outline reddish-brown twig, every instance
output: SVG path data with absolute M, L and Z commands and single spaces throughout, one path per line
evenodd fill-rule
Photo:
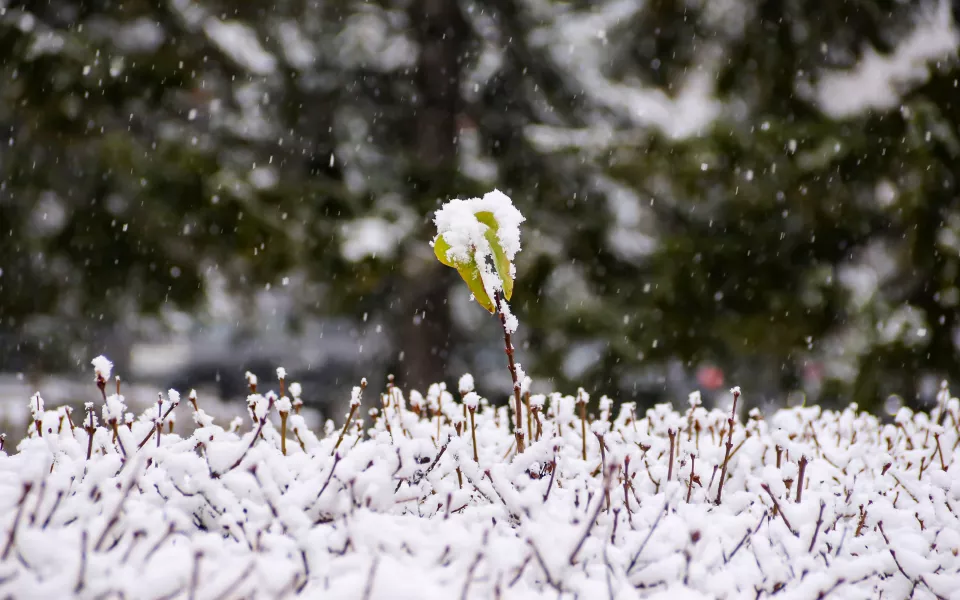
M 504 334 L 505 352 L 508 359 L 509 368 L 512 378 L 515 401 L 515 431 L 518 455 L 524 452 L 524 438 L 522 409 L 521 386 L 518 375 L 514 358 L 514 348 L 512 344 L 510 330 L 507 324 L 506 317 L 506 313 L 503 307 L 503 302 L 499 291 L 495 291 L 494 296 L 496 308 Z
M 717 495 L 715 502 L 717 505 L 721 505 L 723 487 L 725 482 L 728 464 L 733 445 L 732 444 L 733 429 L 737 403 L 740 395 L 740 390 L 738 387 L 733 389 L 733 402 L 731 410 L 731 414 L 728 420 L 728 435 L 724 460 L 722 464 Z
M 2 554 L 0 560 L 7 560 L 9 554 L 15 542 L 16 535 L 26 503 L 26 499 L 33 486 L 33 482 L 24 482 L 21 497 L 18 503 L 18 509 L 8 535 L 7 541 Z
M 804 486 L 805 476 L 805 472 L 808 462 L 806 456 L 802 455 L 799 461 L 799 469 L 796 493 L 796 503 L 800 503 Z
M 764 483 L 761 486 L 763 490 L 767 492 L 779 514 L 788 529 L 795 537 L 799 536 L 798 532 L 793 528 L 779 504 L 768 484 Z

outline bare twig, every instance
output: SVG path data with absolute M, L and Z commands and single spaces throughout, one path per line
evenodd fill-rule
M 587 449 L 586 426 L 586 400 L 582 389 L 578 391 L 577 401 L 576 401 L 579 407 L 581 426 L 582 448 L 582 460 L 587 461 Z
M 248 453 L 252 450 L 261 434 L 267 419 L 263 419 L 259 422 L 257 431 L 253 436 L 248 446 L 236 461 L 221 473 L 211 472 L 211 477 L 217 479 L 238 467 L 246 457 Z
M 246 578 L 254 571 L 255 561 L 252 561 L 249 566 L 241 571 L 239 576 L 224 589 L 214 600 L 226 600 L 229 598 L 238 597 L 235 593 L 237 589 Z
M 528 539 L 527 542 L 533 551 L 534 556 L 539 564 L 546 578 L 547 583 L 557 591 L 562 593 L 562 588 L 553 578 L 538 549 L 531 539 Z
M 482 553 L 478 553 L 469 567 L 460 598 L 462 600 L 466 600 L 468 596 L 468 591 L 473 579 L 474 573 L 477 567 L 482 559 L 483 555 Z
M 825 502 L 821 499 L 819 513 L 815 529 L 807 552 L 812 552 L 816 542 L 819 530 L 823 523 L 823 515 L 825 507 Z
M 199 575 L 200 563 L 203 553 L 197 550 L 194 554 L 194 562 L 192 571 L 188 596 L 189 600 L 195 600 L 199 581 Z
M 862 533 L 863 528 L 864 528 L 867 515 L 867 511 L 862 503 L 859 507 L 859 511 L 860 515 L 854 537 L 859 537 Z
M 725 447 L 725 456 L 722 464 L 717 495 L 715 503 L 720 506 L 722 498 L 722 492 L 725 480 L 732 447 L 732 441 L 734 422 L 736 411 L 737 402 L 740 395 L 740 388 L 733 388 L 733 402 L 731 410 L 731 414 L 728 420 L 728 438 Z
M 89 461 L 92 455 L 93 443 L 94 434 L 96 430 L 94 423 L 95 416 L 92 403 L 87 403 L 86 408 L 89 419 L 86 429 L 88 436 L 88 444 L 86 458 Z
M 671 481 L 672 479 L 674 456 L 676 433 L 673 429 L 668 429 L 669 442 L 668 467 L 667 481 Z
M 330 455 L 334 455 L 342 442 L 359 406 L 359 403 L 352 403 L 351 406 L 350 411 L 344 424 L 337 441 Z
M 138 445 L 138 450 L 143 448 L 150 440 L 156 432 L 156 427 L 152 427 L 150 431 L 141 441 Z M 160 419 L 161 423 L 164 422 L 177 405 L 172 403 L 162 415 Z M 195 399 L 191 398 L 191 402 L 195 402 Z
M 78 580 L 74 590 L 75 593 L 79 593 L 83 589 L 85 581 L 85 575 L 87 559 L 87 547 L 88 533 L 85 528 L 81 533 L 81 558 L 78 576 Z
M 882 520 L 877 525 L 883 538 L 888 547 L 888 550 L 896 565 L 899 571 L 905 578 L 916 586 L 921 583 L 939 600 L 945 600 L 945 598 L 934 591 L 924 579 L 922 575 L 919 576 L 915 579 L 908 575 L 900 563 L 893 548 L 890 545 L 890 541 L 884 530 Z
M 27 497 L 33 486 L 33 482 L 24 482 L 20 499 L 18 503 L 18 509 L 8 534 L 7 541 L 0 559 L 4 561 L 8 559 L 9 554 L 14 545 L 17 531 L 24 511 Z
M 373 585 L 380 558 L 378 555 L 372 562 L 363 594 L 363 600 L 369 600 L 372 596 Z
M 686 499 L 686 503 L 690 503 L 692 494 L 692 487 L 694 482 L 697 477 L 695 473 L 695 461 L 696 455 L 691 454 L 691 466 L 690 477 L 688 483 L 688 487 Z
M 632 511 L 630 505 L 628 492 L 631 484 L 630 480 L 629 469 L 630 459 L 629 455 L 624 456 L 623 477 L 624 505 L 627 511 L 628 517 L 628 521 L 632 529 L 633 526 L 632 517 Z
M 165 532 L 150 549 L 144 557 L 142 563 L 146 564 L 150 559 L 169 538 L 172 537 L 176 530 L 174 522 L 171 522 Z
M 61 501 L 65 493 L 61 490 L 58 490 L 54 503 L 49 513 L 43 523 L 40 529 L 46 529 L 50 522 L 54 514 L 58 508 Z
M 788 529 L 795 537 L 799 536 L 798 532 L 794 530 L 779 504 L 775 496 L 772 492 L 768 484 L 764 483 L 761 486 L 767 493 L 770 497 L 774 505 L 774 507 L 778 512 Z
M 504 334 L 505 352 L 508 359 L 509 368 L 512 378 L 515 401 L 515 433 L 517 445 L 517 455 L 523 453 L 525 448 L 524 443 L 524 438 L 522 410 L 521 385 L 519 380 L 514 357 L 514 348 L 512 344 L 510 331 L 507 325 L 505 311 L 503 307 L 504 302 L 498 289 L 494 294 L 496 308 Z
M 750 536 L 757 533 L 769 514 L 765 509 L 756 527 L 752 529 L 748 529 L 740 541 L 734 548 L 730 555 L 724 557 L 724 564 L 727 564 L 743 546 Z
M 604 473 L 603 486 L 604 494 L 598 494 L 597 504 L 581 536 L 579 541 L 573 550 L 568 561 L 570 565 L 576 564 L 576 557 L 589 535 L 604 505 L 604 496 L 609 490 L 615 468 L 611 467 Z
M 547 489 L 544 495 L 543 499 L 544 503 L 548 500 L 554 481 L 558 467 L 558 464 L 556 454 L 559 448 L 555 447 L 554 450 L 555 454 L 551 464 L 552 465 L 551 470 L 550 478 Z
M 337 466 L 341 459 L 340 454 L 336 453 L 334 456 L 334 462 L 332 466 L 329 474 L 323 485 L 317 495 L 315 501 L 320 499 L 332 479 Z
M 136 484 L 137 477 L 134 474 L 130 479 L 124 489 L 122 495 L 108 521 L 98 540 L 94 546 L 94 551 L 99 552 L 109 533 L 112 528 L 118 521 L 124 504 L 132 489 Z
M 799 469 L 796 493 L 796 503 L 800 503 L 805 480 L 805 472 L 808 462 L 806 456 L 802 455 L 798 463 Z
M 642 552 L 653 535 L 657 528 L 662 518 L 668 512 L 669 501 L 665 501 L 663 508 L 658 515 L 640 546 L 629 563 L 626 573 L 629 574 L 636 564 Z
M 476 434 L 476 429 L 475 416 L 476 408 L 472 406 L 469 408 L 469 412 L 473 450 L 474 461 L 479 463 L 478 452 L 478 448 Z

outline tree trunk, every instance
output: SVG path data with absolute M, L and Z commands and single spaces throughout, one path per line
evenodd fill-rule
M 415 205 L 422 211 L 432 211 L 443 198 L 457 195 L 458 190 L 453 189 L 457 167 L 457 119 L 462 109 L 460 90 L 462 57 L 465 50 L 469 29 L 456 0 L 415 0 L 411 5 L 410 18 L 415 27 L 420 52 L 415 81 L 418 91 L 418 100 L 414 107 L 417 130 L 414 171 L 422 184 L 413 191 Z M 447 301 L 448 288 L 451 278 L 431 257 L 429 266 L 417 265 L 412 276 L 408 273 L 405 281 L 411 291 L 402 309 L 400 335 L 397 346 L 404 353 L 398 372 L 404 385 L 423 390 L 431 383 L 442 380 L 446 371 L 452 324 Z M 433 235 L 431 215 L 426 214 L 421 239 L 428 239 Z

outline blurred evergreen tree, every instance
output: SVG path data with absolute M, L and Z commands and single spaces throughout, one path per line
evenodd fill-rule
M 555 326 L 604 343 L 595 373 L 599 381 L 645 381 L 637 362 L 653 365 L 657 379 L 671 363 L 691 377 L 700 365 L 717 365 L 727 378 L 767 400 L 780 400 L 787 391 L 803 391 L 811 402 L 858 401 L 864 408 L 877 409 L 888 395 L 898 395 L 912 405 L 932 402 L 941 378 L 960 379 L 960 328 L 957 319 L 960 204 L 957 194 L 958 124 L 957 81 L 958 5 L 945 2 L 920 5 L 870 0 L 838 3 L 760 1 L 731 3 L 735 10 L 664 0 L 616 24 L 617 29 L 654 34 L 625 36 L 611 48 L 606 74 L 619 85 L 636 80 L 657 86 L 676 102 L 652 135 L 625 136 L 625 127 L 594 159 L 603 177 L 612 177 L 618 184 L 603 183 L 627 221 L 647 220 L 656 249 L 631 261 L 600 240 L 574 251 L 595 301 L 566 311 L 567 324 Z M 697 106 L 692 118 L 716 108 L 716 119 L 697 131 L 685 130 L 685 88 L 697 85 L 701 73 L 713 82 L 718 106 Z M 599 237 L 610 225 L 598 222 L 592 229 Z M 557 312 L 547 307 L 542 318 L 556 321 Z M 637 108 L 653 112 L 649 101 Z
M 347 314 L 363 328 L 383 327 L 393 349 L 386 366 L 415 386 L 468 369 L 493 388 L 509 384 L 496 341 L 452 275 L 432 261 L 430 216 L 443 199 L 503 188 L 527 216 L 515 301 L 521 321 L 519 358 L 531 373 L 562 388 L 580 385 L 628 398 L 659 400 L 689 389 L 698 370 L 715 366 L 726 379 L 771 400 L 798 389 L 819 400 L 856 399 L 868 407 L 894 392 L 913 402 L 928 397 L 938 378 L 958 376 L 957 279 L 960 219 L 956 197 L 958 9 L 946 2 L 921 6 L 890 0 L 858 0 L 836 4 L 799 0 L 604 2 L 387 0 L 356 2 L 186 0 L 85 3 L 54 0 L 44 3 L 10 3 L 0 16 L 0 144 L 0 342 L 22 348 L 33 342 L 59 352 L 78 339 L 78 361 L 121 331 L 137 333 L 138 314 L 198 308 L 215 279 L 225 281 L 234 299 L 244 303 L 269 284 L 291 299 L 291 316 Z M 61 368 L 63 356 L 25 359 L 34 367 Z

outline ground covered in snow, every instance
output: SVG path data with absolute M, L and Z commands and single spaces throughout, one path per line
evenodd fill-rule
M 299 387 L 283 380 L 265 387 L 251 377 L 248 419 L 219 424 L 204 411 L 204 399 L 170 392 L 144 414 L 130 417 L 104 360 L 95 362 L 100 390 L 92 386 L 86 415 L 45 407 L 39 395 L 29 399 L 34 423 L 29 437 L 0 455 L 0 598 L 411 598 L 760 598 L 956 598 L 960 587 L 960 465 L 960 402 L 944 390 L 932 415 L 902 410 L 889 425 L 852 407 L 837 414 L 814 407 L 786 409 L 764 418 L 756 411 L 742 416 L 727 406 L 707 411 L 692 394 L 689 410 L 658 406 L 639 415 L 631 404 L 589 403 L 587 395 L 525 396 L 519 421 L 527 447 L 518 456 L 515 411 L 477 397 L 467 376 L 456 391 L 433 385 L 425 397 L 396 387 L 355 389 L 348 419 L 312 432 L 300 414 Z M 171 417 L 196 423 L 190 435 L 172 433 Z

